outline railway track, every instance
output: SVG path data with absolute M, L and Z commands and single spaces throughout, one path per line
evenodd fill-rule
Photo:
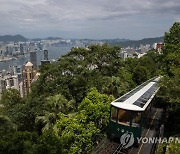
M 120 144 L 112 154 L 131 154 L 132 150 L 133 150 L 133 146 L 132 146 L 128 148 L 122 148 L 124 147 Z
M 125 149 L 123 147 L 119 142 L 112 141 L 106 138 L 107 139 L 104 139 L 96 149 L 96 150 L 93 151 L 92 154 L 128 154 L 131 148 Z

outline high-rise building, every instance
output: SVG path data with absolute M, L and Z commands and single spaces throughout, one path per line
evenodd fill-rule
M 24 55 L 24 51 L 23 44 L 20 44 L 20 54 L 23 55 Z
M 13 68 L 13 74 L 16 75 L 17 73 L 17 65 L 14 65 Z
M 1 97 L 3 90 L 7 89 L 6 88 L 6 81 L 2 78 L 0 76 L 0 99 L 1 101 Z
M 13 66 L 11 65 L 9 65 L 9 72 L 12 76 L 14 74 L 13 70 Z
M 50 64 L 50 61 L 48 59 L 48 50 L 44 50 L 44 60 L 41 60 L 41 66 L 45 65 L 46 64 Z
M 48 50 L 44 50 L 44 60 L 48 60 Z
M 34 68 L 32 63 L 31 62 L 27 62 L 23 70 L 23 82 L 24 96 L 27 96 L 28 93 L 31 92 L 31 87 L 32 79 L 33 81 L 35 74 L 36 76 L 36 70 Z
M 6 83 L 5 78 L 4 80 L 1 76 L 0 79 L 0 93 L 2 93 L 2 91 L 6 89 Z
M 18 90 L 19 92 L 19 88 L 18 77 L 19 76 L 15 75 L 13 76 L 12 76 L 14 84 L 14 88 Z
M 37 60 L 36 51 L 31 51 L 30 54 L 30 61 L 33 65 L 33 68 L 36 69 L 37 69 Z
M 24 97 L 24 91 L 23 82 L 20 82 L 19 86 L 20 96 L 23 97 Z

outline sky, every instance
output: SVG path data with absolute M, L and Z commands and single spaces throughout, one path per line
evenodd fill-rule
M 44 38 L 50 36 L 55 36 L 65 38 L 78 38 L 101 39 L 123 38 L 135 40 L 145 38 L 163 36 L 164 32 L 168 31 L 175 21 L 180 21 L 180 0 L 0 0 L 0 35 L 12 35 L 21 34 L 28 38 Z

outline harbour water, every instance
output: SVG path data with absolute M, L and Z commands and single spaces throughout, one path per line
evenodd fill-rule
M 60 47 L 49 46 L 48 48 L 47 46 L 48 51 L 49 59 L 53 59 L 57 60 L 60 56 L 64 55 L 69 52 L 71 48 L 70 46 Z M 12 60 L 0 62 L 0 71 L 4 70 L 2 69 L 8 70 L 9 66 L 19 65 L 23 66 L 28 60 L 29 62 L 29 56 L 30 58 L 29 54 L 26 54 L 20 58 Z M 37 62 L 39 66 L 41 61 L 44 57 L 44 52 L 42 51 L 37 51 Z

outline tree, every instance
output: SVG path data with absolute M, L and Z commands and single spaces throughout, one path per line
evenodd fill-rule
M 62 144 L 61 145 L 61 140 L 51 132 L 50 131 L 45 133 L 41 136 L 40 137 L 35 133 L 31 133 L 26 131 L 22 132 L 19 131 L 17 132 L 5 134 L 0 138 L 0 153 L 5 154 L 3 153 L 14 154 L 37 154 L 41 153 L 48 154 L 61 154 Z
M 59 118 L 53 128 L 54 133 L 62 140 L 62 147 L 63 153 L 74 154 L 86 153 L 90 153 L 95 141 L 97 140 L 98 135 L 100 132 L 100 130 L 96 128 L 93 122 L 86 123 L 82 122 L 82 119 L 86 118 L 86 116 L 81 114 L 80 113 L 81 116 L 78 115 L 72 118 L 69 117 L 61 113 L 59 114 Z
M 4 91 L 3 91 L 0 103 L 3 104 L 6 109 L 12 108 L 13 107 L 18 104 L 23 103 L 23 101 L 20 95 L 18 90 L 14 89 L 9 89 Z
M 62 143 L 61 139 L 59 139 L 52 131 L 48 131 L 44 133 L 43 132 L 42 136 L 39 137 L 37 141 L 37 145 L 36 143 L 33 147 L 33 150 L 30 151 L 33 151 L 33 154 L 42 154 L 40 153 L 47 154 L 61 154 L 62 152 Z
M 115 76 L 110 77 L 106 76 L 101 78 L 101 80 L 99 80 L 99 85 L 98 90 L 102 93 L 109 94 L 107 95 L 112 95 L 116 98 L 119 97 L 128 91 L 130 87 L 129 87 L 131 83 L 128 83 L 125 79 L 124 81 L 122 77 L 121 79 L 121 76 L 123 72 L 117 77 Z
M 163 53 L 164 65 L 165 65 L 164 67 L 165 71 L 168 75 L 169 76 L 173 76 L 173 72 L 172 71 L 177 68 L 180 64 L 180 22 L 175 22 L 168 32 L 165 33 L 164 44 L 165 42 L 165 47 L 163 49 Z
M 0 116 L 0 136 L 4 136 L 3 135 L 11 132 L 15 132 L 16 130 L 17 129 L 15 124 L 13 123 L 12 122 L 7 116 L 1 115 Z
M 164 37 L 165 46 L 163 50 L 163 54 L 165 75 L 162 82 L 162 96 L 168 101 L 174 103 L 180 103 L 180 94 L 179 96 L 180 90 L 180 86 L 179 88 L 180 82 L 180 67 L 179 69 L 180 63 L 180 22 L 175 22 L 168 33 L 165 33 L 165 39 Z
M 133 71 L 133 79 L 138 85 L 142 83 L 143 82 L 145 82 L 148 78 L 148 71 L 146 67 L 138 65 L 138 66 L 135 67 Z
M 96 90 L 98 89 L 92 88 L 91 90 L 83 100 L 79 106 L 78 109 L 80 111 L 84 111 L 83 113 L 86 115 L 87 119 L 87 121 L 94 121 L 95 124 L 97 128 L 101 129 L 105 126 L 107 126 L 109 120 L 110 104 L 112 102 L 113 98 L 114 97 L 103 94 L 101 94 Z
M 52 128 L 52 127 L 56 121 L 58 117 L 58 113 L 61 112 L 66 114 L 72 110 L 74 106 L 74 101 L 72 100 L 68 102 L 68 101 L 65 97 L 60 94 L 58 94 L 56 95 L 47 97 L 46 101 L 44 105 L 46 110 L 44 115 L 40 115 L 35 118 L 35 122 L 38 128 L 38 130 L 44 132 Z
M 17 154 L 21 154 L 28 153 L 33 154 L 33 145 L 37 143 L 37 135 L 35 133 L 23 132 L 15 132 L 13 133 L 9 133 L 2 136 L 1 135 L 0 142 L 0 153 Z
M 151 77 L 157 76 L 158 70 L 158 63 L 154 61 L 155 60 L 150 57 L 151 56 L 146 55 L 142 57 L 139 59 L 139 61 L 140 65 L 144 67 L 146 67 L 146 68 L 148 72 L 148 78 L 153 78 Z

